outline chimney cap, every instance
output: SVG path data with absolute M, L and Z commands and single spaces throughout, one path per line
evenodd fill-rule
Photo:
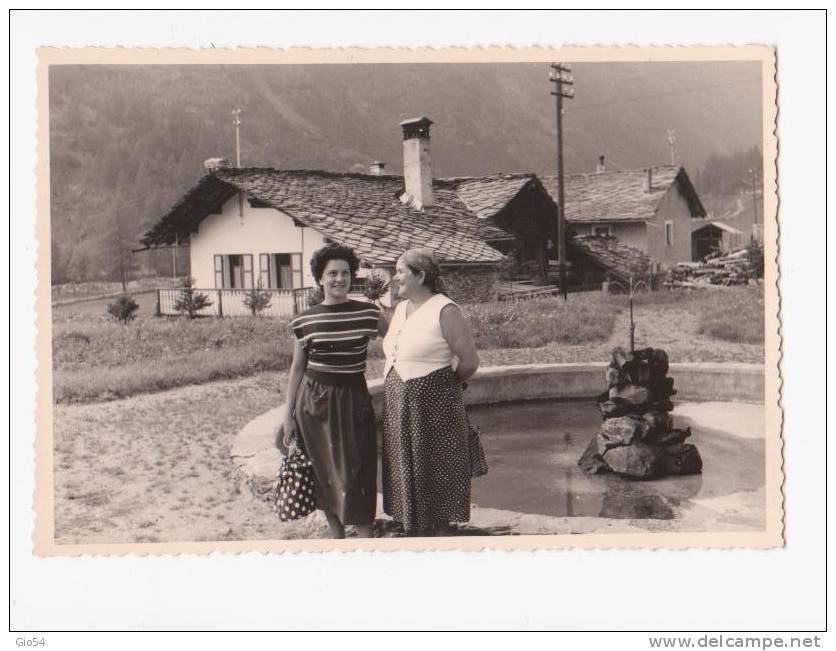
M 229 163 L 228 159 L 220 157 L 215 157 L 204 160 L 203 165 L 206 170 L 211 172 L 220 169 L 224 168 L 229 167 Z
M 404 139 L 417 138 L 429 138 L 429 126 L 434 123 L 425 116 L 419 116 L 419 117 L 407 119 L 399 123 L 403 131 Z

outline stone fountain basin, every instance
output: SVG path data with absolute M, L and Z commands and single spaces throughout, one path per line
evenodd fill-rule
M 465 397 L 468 405 L 482 405 L 548 399 L 589 400 L 600 394 L 605 384 L 605 363 L 566 363 L 562 364 L 533 364 L 483 367 L 471 378 Z M 676 400 L 760 403 L 764 403 L 765 377 L 764 366 L 759 364 L 727 363 L 681 363 L 670 365 L 668 374 L 675 379 Z M 235 437 L 230 453 L 235 467 L 235 474 L 238 485 L 247 485 L 256 497 L 265 498 L 269 496 L 282 455 L 275 445 L 277 427 L 284 420 L 285 406 L 281 405 L 254 418 Z M 380 420 L 383 410 L 383 379 L 368 382 L 375 411 Z

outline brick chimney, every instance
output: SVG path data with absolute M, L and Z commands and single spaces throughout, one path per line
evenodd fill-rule
M 403 197 L 404 202 L 418 209 L 433 206 L 432 176 L 429 143 L 429 128 L 432 123 L 427 117 L 422 117 L 409 119 L 399 123 L 403 131 L 404 149 L 404 175 L 405 193 Z
M 644 193 L 650 193 L 652 189 L 652 168 L 648 168 L 646 171 L 646 176 L 644 182 Z
M 596 166 L 596 173 L 599 174 L 606 172 L 605 157 L 603 154 L 598 157 L 598 162 Z
M 380 176 L 384 174 L 385 163 L 381 161 L 376 160 L 371 163 L 369 167 L 369 175 Z

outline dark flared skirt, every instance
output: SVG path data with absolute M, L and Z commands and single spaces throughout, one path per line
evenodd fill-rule
M 305 375 L 298 390 L 295 406 L 295 416 L 303 449 L 312 461 L 316 484 L 317 508 L 334 513 L 342 523 L 355 525 L 370 524 L 374 518 L 376 507 L 377 451 L 376 423 L 370 397 L 364 381 L 351 386 L 331 385 Z
M 471 474 L 468 443 L 468 421 L 464 406 L 461 387 L 450 366 L 424 376 L 403 382 L 393 367 L 385 379 L 386 414 L 384 423 L 382 455 L 384 510 L 403 526 L 407 532 L 418 533 L 440 523 L 468 521 L 470 516 Z

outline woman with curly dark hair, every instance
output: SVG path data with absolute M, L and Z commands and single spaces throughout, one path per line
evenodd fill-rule
M 345 525 L 355 525 L 359 537 L 371 537 L 376 506 L 377 443 L 375 418 L 364 375 L 368 340 L 386 333 L 386 322 L 377 306 L 371 303 L 349 299 L 348 295 L 359 261 L 351 248 L 330 244 L 316 250 L 311 260 L 311 271 L 325 300 L 292 319 L 291 327 L 294 337 L 294 354 L 289 377 L 284 427 L 285 441 L 297 444 L 312 462 L 316 486 L 317 508 L 324 511 L 332 538 L 345 538 Z

